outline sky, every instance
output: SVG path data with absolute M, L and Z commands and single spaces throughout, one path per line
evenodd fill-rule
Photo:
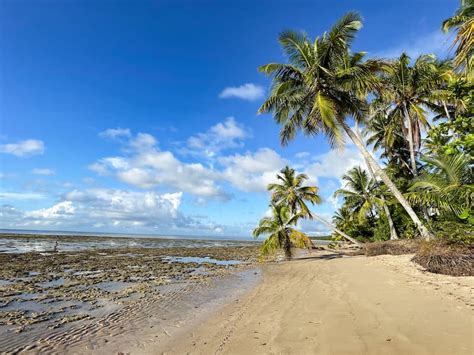
M 458 5 L 455 0 L 355 1 L 178 1 L 84 1 L 0 0 L 0 228 L 200 236 L 249 236 L 260 218 L 267 213 L 269 197 L 266 186 L 287 163 L 309 176 L 309 182 L 319 187 L 324 202 L 312 210 L 329 219 L 340 202 L 331 196 L 341 185 L 341 176 L 351 167 L 362 164 L 362 158 L 351 143 L 339 151 L 332 151 L 323 137 L 308 138 L 300 136 L 286 147 L 281 147 L 278 136 L 279 128 L 270 115 L 256 115 L 257 110 L 266 97 L 271 82 L 257 70 L 261 64 L 285 61 L 277 41 L 279 32 L 289 29 L 305 31 L 312 39 L 327 30 L 348 10 L 359 11 L 365 23 L 353 45 L 355 51 L 367 51 L 369 56 L 394 57 L 405 51 L 414 56 L 424 53 L 433 53 L 445 58 L 451 38 L 440 32 L 440 23 L 452 14 Z M 300 227 L 314 235 L 328 233 L 325 227 L 311 220 Z

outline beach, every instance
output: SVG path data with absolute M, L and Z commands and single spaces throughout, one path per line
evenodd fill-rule
M 149 348 L 149 354 L 332 354 L 471 354 L 474 350 L 473 286 L 474 277 L 453 277 L 425 273 L 409 261 L 412 256 L 342 257 L 327 255 L 320 258 L 297 260 L 264 267 L 262 282 L 243 297 L 236 298 L 198 327 L 175 339 L 165 347 Z
M 474 277 L 454 277 L 429 273 L 410 261 L 412 255 L 367 257 L 346 255 L 336 252 L 299 250 L 294 260 L 262 263 L 257 263 L 258 246 L 235 242 L 226 245 L 221 241 L 172 241 L 194 247 L 172 247 L 159 241 L 133 241 L 115 240 L 115 247 L 105 248 L 112 240 L 101 240 L 99 249 L 84 246 L 84 237 L 78 237 L 75 247 L 63 252 L 0 253 L 3 262 L 1 291 L 2 295 L 0 334 L 0 350 L 5 353 L 126 354 L 386 354 L 473 354 Z M 47 236 L 43 243 L 53 243 Z M 122 244 L 134 242 L 133 248 Z M 85 239 L 96 244 L 96 239 Z

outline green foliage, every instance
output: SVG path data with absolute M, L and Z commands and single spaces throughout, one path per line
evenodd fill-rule
M 267 189 L 272 192 L 272 201 L 277 204 L 284 204 L 289 207 L 292 213 L 302 213 L 305 217 L 312 218 L 312 215 L 305 201 L 309 201 L 312 205 L 321 203 L 321 198 L 318 194 L 319 189 L 315 186 L 304 186 L 303 184 L 309 177 L 305 174 L 297 174 L 294 169 L 287 166 L 277 175 L 278 183 L 272 183 L 268 185 Z
M 474 245 L 474 226 L 473 222 L 456 220 L 452 219 L 453 220 L 443 220 L 434 222 L 432 226 L 433 230 L 435 231 L 438 238 L 450 244 L 470 245 Z
M 441 123 L 433 128 L 429 131 L 426 144 L 429 151 L 438 154 L 453 155 L 457 153 L 462 153 L 474 159 L 474 116 L 467 117 L 465 116 L 457 116 L 454 120 Z
M 407 195 L 409 200 L 414 203 L 420 205 L 433 209 L 436 214 L 460 216 L 466 211 L 470 211 L 474 210 L 474 179 L 472 169 L 472 162 L 467 155 L 457 152 L 450 155 L 436 155 L 422 157 L 426 163 L 425 170 L 422 175 L 414 179 Z
M 289 208 L 282 204 L 276 204 L 272 203 L 270 206 L 272 215 L 269 217 L 265 217 L 260 220 L 258 227 L 254 229 L 253 234 L 255 238 L 257 238 L 262 235 L 266 235 L 267 237 L 263 243 L 261 249 L 261 255 L 263 256 L 275 253 L 279 249 L 283 249 L 287 258 L 292 258 L 291 248 L 292 242 L 299 245 L 310 240 L 305 234 L 298 231 L 294 228 L 299 218 L 303 217 L 302 213 L 292 214 Z
M 455 65 L 460 68 L 465 70 L 468 74 L 473 69 L 474 61 L 474 30 L 473 32 L 474 24 L 474 0 L 461 0 L 461 5 L 453 16 L 443 22 L 442 27 L 443 31 L 447 32 L 451 30 L 456 30 L 456 36 L 452 45 L 454 47 L 456 47 Z
M 375 191 L 376 185 L 374 180 L 369 177 L 367 172 L 359 167 L 355 167 L 348 171 L 342 178 L 346 185 L 346 188 L 341 188 L 335 191 L 334 196 L 343 196 L 345 205 L 349 209 L 352 214 L 356 214 L 360 222 L 364 223 L 368 218 L 372 224 L 375 218 L 374 213 L 374 205 L 378 202 L 375 196 Z
M 378 86 L 377 74 L 383 66 L 383 62 L 373 59 L 364 60 L 365 52 L 350 53 L 350 46 L 356 34 L 362 26 L 360 15 L 350 12 L 341 18 L 328 32 L 312 41 L 306 34 L 289 31 L 283 32 L 280 36 L 280 43 L 288 59 L 288 64 L 270 63 L 259 68 L 263 73 L 272 76 L 272 89 L 270 95 L 260 108 L 258 113 L 272 113 L 276 122 L 282 126 L 280 136 L 283 145 L 294 139 L 298 130 L 309 136 L 324 134 L 332 146 L 341 146 L 343 142 L 343 130 L 347 129 L 345 121 L 347 115 L 361 122 L 368 109 L 366 94 Z

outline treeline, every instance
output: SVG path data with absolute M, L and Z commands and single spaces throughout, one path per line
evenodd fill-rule
M 335 195 L 342 198 L 342 205 L 333 218 L 336 234 L 351 240 L 368 241 L 420 237 L 426 240 L 441 238 L 454 243 L 472 244 L 474 240 L 474 179 L 473 175 L 474 127 L 473 88 L 474 0 L 463 1 L 456 13 L 442 24 L 442 30 L 455 33 L 453 58 L 441 60 L 430 54 L 411 59 L 405 52 L 395 59 L 366 58 L 366 52 L 351 52 L 351 45 L 363 23 L 357 13 L 348 13 L 327 32 L 313 40 L 303 33 L 288 31 L 281 33 L 279 40 L 287 59 L 287 63 L 270 63 L 259 68 L 272 79 L 271 93 L 258 111 L 271 114 L 281 127 L 280 137 L 285 146 L 300 132 L 308 136 L 324 135 L 333 148 L 342 147 L 347 136 L 359 150 L 365 161 L 365 166 L 353 168 L 343 176 L 344 186 L 336 191 Z M 294 228 L 297 219 L 313 217 L 304 201 L 314 204 L 321 203 L 316 187 L 303 186 L 307 177 L 287 167 L 279 176 L 280 184 L 271 185 L 273 216 L 263 220 L 255 235 L 268 234 L 272 236 L 263 244 L 267 251 L 282 247 L 287 250 L 291 244 L 307 244 L 306 236 Z

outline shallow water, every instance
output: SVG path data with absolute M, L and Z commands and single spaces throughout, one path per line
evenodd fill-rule
M 178 237 L 172 238 L 136 238 L 114 237 L 77 236 L 51 235 L 22 235 L 0 234 L 0 253 L 4 253 L 53 252 L 56 247 L 58 252 L 70 252 L 87 250 L 102 249 L 137 248 L 191 248 L 214 247 L 221 247 L 242 246 L 255 245 L 255 241 L 235 240 L 188 239 Z
M 199 263 L 197 264 L 209 263 L 219 265 L 237 265 L 242 263 L 241 261 L 237 260 L 219 260 L 208 257 L 180 257 L 171 256 L 163 258 L 163 260 L 172 262 L 187 263 Z

